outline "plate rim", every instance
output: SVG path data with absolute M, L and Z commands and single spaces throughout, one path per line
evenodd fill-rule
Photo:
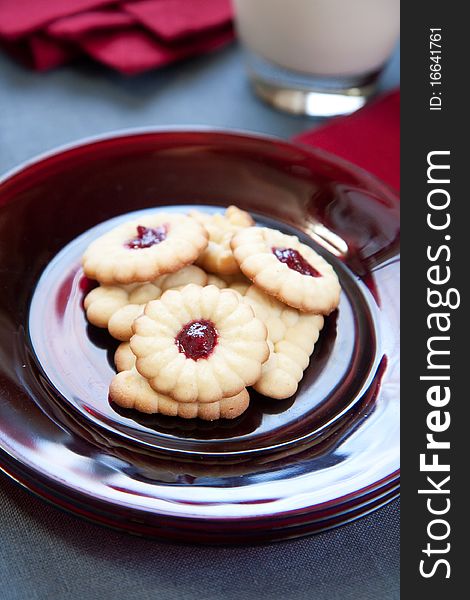
M 151 135 L 161 133 L 202 133 L 252 138 L 281 143 L 292 148 L 298 148 L 325 158 L 330 161 L 347 170 L 355 172 L 379 186 L 386 192 L 391 195 L 396 202 L 398 210 L 400 206 L 400 198 L 399 191 L 366 169 L 334 153 L 317 146 L 294 140 L 286 139 L 275 135 L 248 129 L 238 128 L 211 127 L 203 125 L 195 125 L 191 125 L 151 126 L 143 126 L 115 129 L 81 138 L 61 144 L 43 152 L 35 154 L 17 165 L 0 174 L 0 188 L 23 171 L 45 160 L 81 147 L 122 137 L 126 138 L 136 135 Z

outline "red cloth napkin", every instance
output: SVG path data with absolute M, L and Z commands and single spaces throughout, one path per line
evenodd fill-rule
M 344 117 L 339 117 L 328 122 L 324 126 L 296 137 L 296 141 L 319 147 L 338 155 L 374 174 L 395 189 L 399 191 L 400 183 L 400 93 L 398 89 L 377 99 L 351 115 Z
M 142 24 L 162 39 L 172 42 L 197 34 L 202 31 L 218 28 L 223 25 L 229 25 L 232 17 L 230 1 L 212 0 L 197 1 L 191 0 L 142 0 L 135 2 L 128 2 L 124 3 L 125 10 L 134 16 Z
M 192 55 L 213 50 L 233 40 L 231 0 L 19 0 L 0 0 L 0 45 L 19 60 L 36 70 L 47 70 L 69 61 L 81 54 L 85 54 L 125 74 L 134 74 L 164 65 Z

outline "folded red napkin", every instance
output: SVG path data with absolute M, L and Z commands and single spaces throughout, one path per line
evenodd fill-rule
M 378 98 L 358 111 L 349 116 L 333 119 L 320 128 L 302 134 L 296 137 L 296 141 L 322 148 L 340 156 L 372 173 L 397 190 L 400 186 L 400 93 L 398 89 Z
M 185 57 L 213 50 L 233 39 L 231 0 L 20 0 L 0 0 L 0 45 L 19 60 L 37 70 L 47 70 L 69 61 L 79 55 L 85 54 L 125 74 L 134 74 L 170 63 Z
M 232 17 L 231 5 L 229 0 L 206 0 L 202 2 L 197 0 L 142 0 L 135 2 L 124 2 L 125 10 L 134 16 L 142 24 L 161 38 L 172 42 L 197 34 L 201 31 L 205 31 L 225 25 L 229 25 Z

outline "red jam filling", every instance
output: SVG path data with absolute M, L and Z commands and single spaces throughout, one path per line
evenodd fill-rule
M 210 356 L 217 343 L 218 337 L 217 331 L 212 323 L 207 320 L 196 320 L 186 324 L 180 331 L 176 337 L 175 342 L 181 352 L 185 354 L 187 358 L 195 360 L 206 359 Z
M 313 277 L 322 277 L 321 273 L 315 269 L 312 265 L 309 264 L 297 250 L 289 248 L 279 248 L 273 247 L 272 252 L 280 262 L 285 263 L 289 268 L 302 274 Z
M 139 249 L 148 248 L 165 240 L 167 236 L 167 225 L 162 225 L 155 228 L 149 228 L 139 225 L 137 227 L 137 236 L 125 243 L 125 247 L 132 249 Z

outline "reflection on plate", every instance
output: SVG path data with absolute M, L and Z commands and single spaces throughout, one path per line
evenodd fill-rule
M 5 275 L 5 290 L 0 299 L 0 465 L 21 483 L 62 507 L 95 520 L 134 532 L 200 542 L 234 542 L 290 537 L 333 526 L 364 514 L 396 496 L 398 481 L 398 347 L 399 223 L 396 197 L 388 188 L 367 174 L 331 156 L 267 138 L 207 131 L 173 132 L 160 131 L 109 137 L 72 147 L 39 160 L 4 179 L 0 186 L 0 269 Z M 207 423 L 154 415 L 144 415 L 109 404 L 107 393 L 113 370 L 112 357 L 116 344 L 105 331 L 88 326 L 81 303 L 90 283 L 80 270 L 80 256 L 90 241 L 134 212 L 149 210 L 187 210 L 189 206 L 211 212 L 233 203 L 251 212 L 258 222 L 296 235 L 332 261 L 343 289 L 339 310 L 326 319 L 324 330 L 295 397 L 280 402 L 253 394 L 250 409 L 236 420 Z

